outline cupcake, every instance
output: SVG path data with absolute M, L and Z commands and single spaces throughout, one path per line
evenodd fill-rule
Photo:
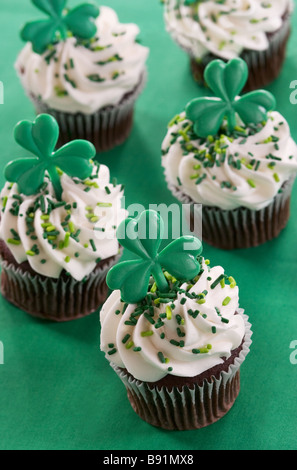
M 149 240 L 143 236 L 143 226 L 161 226 L 162 220 L 155 211 L 145 211 L 137 220 L 129 219 L 119 229 L 121 243 L 137 255 L 138 259 L 122 262 L 112 268 L 107 275 L 107 282 L 113 291 L 101 310 L 101 348 L 110 364 L 126 387 L 128 398 L 134 411 L 149 424 L 169 430 L 186 430 L 202 428 L 216 422 L 230 410 L 240 392 L 240 369 L 249 351 L 251 343 L 251 326 L 243 309 L 239 307 L 238 287 L 233 277 L 227 276 L 221 266 L 210 267 L 210 263 L 201 256 L 202 246 L 198 238 L 185 236 L 175 240 L 162 251 L 158 251 L 162 230 L 156 231 L 157 237 Z M 129 233 L 129 223 L 141 234 L 136 240 L 123 237 L 123 232 Z
M 291 136 L 288 123 L 280 113 L 275 110 L 275 99 L 268 91 L 259 90 L 239 96 L 240 91 L 246 82 L 248 70 L 245 62 L 241 59 L 233 59 L 226 64 L 221 60 L 213 61 L 205 70 L 205 80 L 217 96 L 209 98 L 205 97 L 192 100 L 181 113 L 173 118 L 169 125 L 168 131 L 162 145 L 162 164 L 168 186 L 174 196 L 189 208 L 191 228 L 195 225 L 195 215 L 198 207 L 202 207 L 203 241 L 222 249 L 248 248 L 262 244 L 278 236 L 287 224 L 290 214 L 290 200 L 297 169 L 297 147 Z
M 106 272 L 119 259 L 120 247 L 115 235 L 116 226 L 126 217 L 126 211 L 120 208 L 124 189 L 115 182 L 111 183 L 108 168 L 92 160 L 95 154 L 95 147 L 90 142 L 79 140 L 73 141 L 54 152 L 59 130 L 56 120 L 51 115 L 39 115 L 34 122 L 22 121 L 15 127 L 15 138 L 17 143 L 30 152 L 32 156 L 26 156 L 8 163 L 4 171 L 7 182 L 0 194 L 1 213 L 0 228 L 1 282 L 1 292 L 4 298 L 30 315 L 59 322 L 73 320 L 87 315 L 95 311 L 105 300 L 107 295 Z
M 246 91 L 257 89 L 265 86 L 277 78 L 282 68 L 286 54 L 286 48 L 291 29 L 290 20 L 293 8 L 293 0 L 272 0 L 268 2 L 253 0 L 198 1 L 194 0 L 165 0 L 165 20 L 166 28 L 176 43 L 189 54 L 192 73 L 196 81 L 203 82 L 203 76 L 205 68 L 213 59 L 220 59 L 227 61 L 239 57 L 247 62 L 249 69 L 249 78 L 246 85 Z
M 21 37 L 27 43 L 19 55 L 15 64 L 16 70 L 26 93 L 32 101 L 37 113 L 47 113 L 53 115 L 60 125 L 60 146 L 74 139 L 87 139 L 95 145 L 97 152 L 106 151 L 124 142 L 130 134 L 133 123 L 133 114 L 136 101 L 143 89 L 146 81 L 146 62 L 148 55 L 148 49 L 137 42 L 139 27 L 134 24 L 121 24 L 114 10 L 104 6 L 100 7 L 90 4 L 84 4 L 69 11 L 64 10 L 65 1 L 46 6 L 42 2 L 35 0 L 34 5 L 48 15 L 49 19 L 26 24 L 22 30 Z

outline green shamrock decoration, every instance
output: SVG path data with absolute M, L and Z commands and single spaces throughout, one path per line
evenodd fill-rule
M 108 272 L 107 279 L 107 283 L 110 288 L 114 290 L 119 289 L 121 292 L 121 297 L 124 302 L 131 303 L 136 303 L 142 300 L 147 294 L 151 274 L 154 278 L 158 289 L 162 292 L 169 292 L 169 285 L 163 272 L 162 268 L 164 268 L 178 280 L 191 280 L 200 272 L 200 265 L 196 257 L 202 252 L 202 245 L 199 239 L 192 236 L 184 236 L 175 240 L 159 253 L 159 251 L 164 231 L 164 223 L 157 211 L 147 210 L 142 213 L 136 218 L 129 217 L 122 222 L 117 231 L 117 238 L 122 246 L 138 256 L 135 260 L 124 261 L 116 265 Z
M 20 122 L 15 128 L 14 136 L 17 143 L 25 149 L 32 153 L 35 156 L 21 158 L 11 162 L 6 165 L 4 172 L 5 177 L 7 181 L 17 183 L 21 193 L 29 196 L 37 193 L 44 181 L 45 172 L 47 172 L 52 182 L 57 199 L 60 201 L 62 197 L 62 188 L 58 168 L 72 177 L 77 177 L 83 180 L 87 178 L 92 174 L 93 166 L 90 160 L 96 155 L 95 147 L 90 142 L 82 140 L 75 140 L 70 142 L 56 151 L 54 150 L 58 140 L 59 132 L 59 127 L 56 121 L 52 116 L 45 114 L 40 114 L 33 123 L 26 120 Z
M 27 23 L 23 28 L 21 32 L 21 38 L 25 41 L 31 42 L 34 52 L 42 55 L 50 45 L 57 40 L 65 40 L 69 35 L 73 35 L 81 39 L 91 39 L 96 33 L 97 29 L 94 21 L 99 15 L 99 8 L 95 5 L 88 3 L 83 4 L 69 11 L 64 12 L 68 0 L 32 0 L 32 3 L 39 9 L 48 15 L 50 19 L 39 20 Z
M 246 84 L 248 77 L 248 67 L 245 61 L 239 58 L 229 60 L 227 64 L 221 60 L 213 60 L 207 67 L 205 71 L 204 77 L 207 84 L 217 97 L 203 97 L 192 100 L 186 107 L 186 115 L 188 119 L 194 122 L 194 131 L 199 138 L 206 138 L 210 135 L 216 135 L 219 131 L 222 124 L 226 118 L 229 131 L 232 132 L 237 125 L 236 118 L 237 113 L 245 125 L 254 124 L 258 124 L 267 120 L 267 113 L 275 108 L 276 104 L 274 96 L 266 90 L 259 90 L 248 93 L 240 97 L 238 96 Z

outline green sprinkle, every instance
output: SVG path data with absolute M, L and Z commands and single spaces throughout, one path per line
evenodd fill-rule
M 200 349 L 192 349 L 192 353 L 195 354 L 199 354 L 200 353 Z
M 94 252 L 97 250 L 95 243 L 93 239 L 90 239 L 89 241 Z
M 108 355 L 112 355 L 116 353 L 118 351 L 116 350 L 118 349 L 115 348 L 111 349 L 109 352 L 108 350 Z
M 133 341 L 129 341 L 126 345 L 126 347 L 125 345 L 126 349 L 130 349 L 134 346 L 134 342 Z
M 168 307 L 167 305 L 166 310 L 166 316 L 168 320 L 171 320 L 172 318 L 172 311 L 169 305 Z
M 11 232 L 15 239 L 19 240 L 20 238 L 18 234 L 14 229 L 10 229 Z
M 21 243 L 21 241 L 16 239 L 10 238 L 8 238 L 7 241 L 8 244 L 16 245 L 20 245 Z
M 50 225 L 46 228 L 46 232 L 52 232 L 56 230 L 56 227 L 54 225 Z
M 157 290 L 157 285 L 154 281 L 154 283 L 151 288 L 150 291 L 151 293 L 155 293 Z
M 165 358 L 162 352 L 158 352 L 158 354 L 157 354 L 159 359 L 161 363 L 165 363 L 165 361 L 166 363 Z
M 209 350 L 206 346 L 206 348 L 201 348 L 200 351 L 201 354 L 205 354 L 209 352 Z
M 211 286 L 211 289 L 214 289 L 221 281 L 222 280 L 224 279 L 224 275 L 222 274 L 211 284 L 210 288 Z
M 141 332 L 141 336 L 144 337 L 152 336 L 154 334 L 153 331 L 149 330 L 147 331 L 145 331 Z
M 256 188 L 256 184 L 255 183 L 252 179 L 248 179 L 247 182 L 252 188 Z
M 155 320 L 149 315 L 150 314 L 144 313 L 144 317 L 152 324 L 155 324 Z
M 176 116 L 173 117 L 175 118 L 171 118 L 173 119 L 169 122 L 168 127 L 171 127 L 181 120 L 180 117 L 180 115 L 176 115 Z
M 68 263 L 69 263 L 71 259 L 70 256 L 66 256 L 65 258 L 65 262 Z
M 129 340 L 130 336 L 130 334 L 126 334 L 122 340 L 123 345 L 124 344 Z
M 77 88 L 77 86 L 75 82 L 71 79 L 70 78 L 67 74 L 64 74 L 64 77 L 66 81 L 70 84 L 72 84 L 70 85 L 74 88 Z
M 64 242 L 64 247 L 67 248 L 69 246 L 70 232 L 66 232 L 65 235 L 64 241 L 63 244 Z
M 230 303 L 231 299 L 231 298 L 227 296 L 223 301 L 222 304 L 224 306 L 226 306 Z
M 100 207 L 112 207 L 112 203 L 97 203 L 97 206 Z
M 75 227 L 72 221 L 71 220 L 68 224 L 69 229 L 70 233 L 74 233 L 75 231 Z
M 29 250 L 25 253 L 29 256 L 35 256 L 36 254 L 34 251 L 30 250 Z
M 214 335 L 216 332 L 216 327 L 214 326 L 212 326 L 211 330 Z
M 230 283 L 230 287 L 232 288 L 236 287 L 237 283 L 236 285 L 236 282 L 232 276 L 231 275 L 228 279 Z

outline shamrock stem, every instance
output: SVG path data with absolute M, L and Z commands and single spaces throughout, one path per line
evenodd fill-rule
M 60 31 L 62 41 L 65 41 L 68 37 L 68 32 L 67 27 L 62 24 L 59 29 L 59 33 Z
M 48 171 L 54 190 L 57 200 L 60 201 L 62 200 L 62 193 L 63 191 L 62 186 L 60 181 L 60 177 L 55 167 L 53 167 L 48 170 Z
M 237 124 L 236 121 L 236 114 L 234 110 L 230 111 L 227 117 L 228 125 L 228 129 L 231 133 L 234 130 Z
M 152 274 L 154 278 L 157 285 L 159 291 L 162 292 L 168 292 L 169 290 L 169 286 L 164 274 L 160 265 L 156 264 L 152 269 Z

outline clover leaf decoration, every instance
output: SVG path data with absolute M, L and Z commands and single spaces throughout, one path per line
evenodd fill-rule
M 84 3 L 69 11 L 64 11 L 68 0 L 31 0 L 36 7 L 49 16 L 48 19 L 34 21 L 25 24 L 21 32 L 21 38 L 25 41 L 31 42 L 34 52 L 42 55 L 50 45 L 57 40 L 65 40 L 69 35 L 73 35 L 82 39 L 90 39 L 96 34 L 97 28 L 94 20 L 99 16 L 99 9 L 96 5 L 89 3 Z
M 231 133 L 237 125 L 236 118 L 237 113 L 245 125 L 258 124 L 267 120 L 267 113 L 275 108 L 276 104 L 274 96 L 269 92 L 265 90 L 257 90 L 246 94 L 242 96 L 238 96 L 246 84 L 248 77 L 248 67 L 245 61 L 239 58 L 235 58 L 226 63 L 221 60 L 214 60 L 207 66 L 204 76 L 206 83 L 214 93 L 216 97 L 202 97 L 192 100 L 186 107 L 186 115 L 188 119 L 194 122 L 194 131 L 197 136 L 201 138 L 206 138 L 210 135 L 216 135 L 225 119 L 227 120 L 228 129 Z
M 172 242 L 159 253 L 159 250 L 164 232 L 164 222 L 158 213 L 152 210 L 148 210 L 141 213 L 139 217 L 135 218 L 129 217 L 118 226 L 117 237 L 122 246 L 138 256 L 135 260 L 129 260 L 121 262 L 116 265 L 108 272 L 107 279 L 107 284 L 112 290 L 120 289 L 122 300 L 129 303 L 136 303 L 142 300 L 147 294 L 151 274 L 155 280 L 158 289 L 162 292 L 169 292 L 169 285 L 162 268 L 164 268 L 178 280 L 191 280 L 200 272 L 200 265 L 197 257 L 202 251 L 202 245 L 199 239 L 189 235 L 177 239 Z
M 14 134 L 16 142 L 34 155 L 18 159 L 7 164 L 4 171 L 4 175 L 7 181 L 17 183 L 21 193 L 28 196 L 38 193 L 44 181 L 46 171 L 53 185 L 56 197 L 60 202 L 63 192 L 58 169 L 66 173 L 71 177 L 77 177 L 83 180 L 87 178 L 92 174 L 93 166 L 90 160 L 96 155 L 95 147 L 90 142 L 83 140 L 75 140 L 70 142 L 56 151 L 54 151 L 58 140 L 59 132 L 59 127 L 56 120 L 51 116 L 47 114 L 40 114 L 34 122 L 24 120 L 16 125 Z

